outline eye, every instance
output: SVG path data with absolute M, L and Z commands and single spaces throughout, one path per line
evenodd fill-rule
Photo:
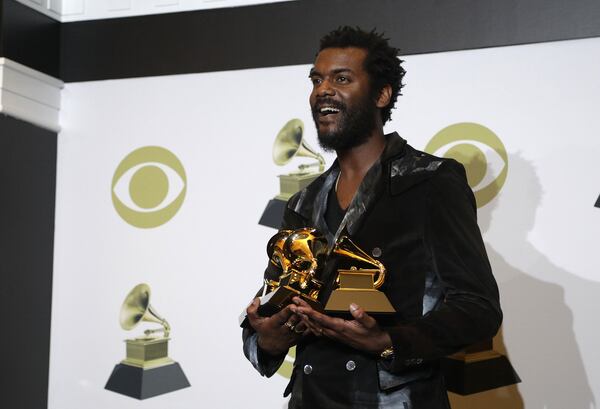
M 489 129 L 479 124 L 473 123 L 458 123 L 445 128 L 436 134 L 424 150 L 436 156 L 455 159 L 465 166 L 468 184 L 474 192 L 478 207 L 482 207 L 493 199 L 503 187 L 508 171 L 508 158 L 505 147 L 496 134 Z
M 118 167 L 113 178 L 112 187 L 113 204 L 118 213 L 125 221 L 134 226 L 145 228 L 156 227 L 165 223 L 172 218 L 179 209 L 185 196 L 186 188 L 186 175 L 182 165 L 175 155 L 166 149 L 159 147 L 144 147 L 134 151 L 124 158 Z
M 349 81 L 348 77 L 344 76 L 340 76 L 338 77 L 337 77 L 336 81 L 339 83 L 345 83 L 349 82 Z
M 313 85 L 318 85 L 322 83 L 322 79 L 317 77 L 310 77 L 310 79 Z

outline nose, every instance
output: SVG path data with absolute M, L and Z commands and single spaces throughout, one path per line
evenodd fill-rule
M 326 79 L 323 80 L 323 81 L 316 86 L 316 95 L 319 97 L 331 96 L 335 95 L 335 90 L 332 86 L 331 88 L 331 83 Z

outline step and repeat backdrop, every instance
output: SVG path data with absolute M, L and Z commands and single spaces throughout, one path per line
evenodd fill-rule
M 279 193 L 278 175 L 290 172 L 311 159 L 299 158 L 280 168 L 272 162 L 272 147 L 276 134 L 291 119 L 297 118 L 304 122 L 304 139 L 316 149 L 318 145 L 308 105 L 310 65 L 78 83 L 65 85 L 58 148 L 56 226 L 49 395 L 49 408 L 194 408 L 285 407 L 286 370 L 270 379 L 262 378 L 243 357 L 238 317 L 259 287 L 266 262 L 266 242 L 276 230 L 257 224 L 268 201 Z M 509 356 L 523 383 L 467 397 L 451 396 L 457 408 L 590 408 L 600 396 L 600 334 L 595 324 L 600 306 L 600 259 L 597 252 L 600 233 L 600 208 L 595 206 L 600 194 L 600 39 L 580 40 L 411 56 L 405 58 L 406 86 L 386 131 L 398 131 L 413 147 L 464 162 L 479 205 L 479 222 L 500 289 L 505 321 L 494 348 Z M 126 356 L 126 339 L 133 339 L 162 325 L 150 322 L 133 325 L 149 302 L 156 316 L 169 322 L 168 357 L 178 363 L 190 386 L 140 400 L 104 388 L 115 368 Z M 135 301 L 122 308 L 126 296 L 140 283 L 146 283 L 151 291 L 133 293 Z M 329 166 L 335 157 L 324 154 Z

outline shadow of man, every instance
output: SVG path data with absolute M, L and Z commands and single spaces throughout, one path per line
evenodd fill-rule
M 595 400 L 587 376 L 573 327 L 573 313 L 565 301 L 565 290 L 577 297 L 597 297 L 600 292 L 600 285 L 596 282 L 585 280 L 555 265 L 528 240 L 528 233 L 534 228 L 536 212 L 541 203 L 543 193 L 541 185 L 533 165 L 518 155 L 511 155 L 509 159 L 510 169 L 509 179 L 500 195 L 479 210 L 479 224 L 483 234 L 491 265 L 499 285 L 504 319 L 503 326 L 494 340 L 494 349 L 508 356 L 523 383 L 466 396 L 449 393 L 453 409 L 517 409 L 526 407 L 530 409 L 588 409 L 595 406 Z M 511 263 L 512 259 L 519 263 L 519 268 Z

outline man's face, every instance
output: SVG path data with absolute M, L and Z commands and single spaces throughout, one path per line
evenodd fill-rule
M 367 55 L 367 50 L 359 48 L 350 47 L 346 48 L 326 48 L 319 53 L 310 74 L 313 87 L 309 100 L 318 135 L 320 145 L 326 150 L 344 151 L 360 145 L 367 141 L 376 125 L 376 118 L 379 113 L 371 91 L 369 75 L 364 68 L 364 61 Z

